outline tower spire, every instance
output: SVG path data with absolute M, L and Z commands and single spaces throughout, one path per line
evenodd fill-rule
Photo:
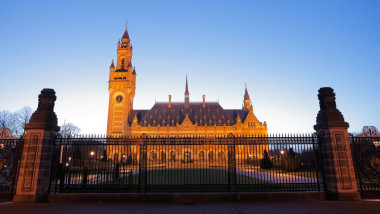
M 245 82 L 245 91 L 244 100 L 250 100 L 250 99 L 247 88 L 247 84 Z
M 185 91 L 185 95 L 189 95 L 188 87 L 188 83 L 187 76 L 186 74 L 186 84 Z
M 185 97 L 185 107 L 189 107 L 189 94 L 188 85 L 187 74 L 186 76 L 186 80 L 185 95 L 184 93 Z
M 128 38 L 129 40 L 128 28 L 127 23 L 128 25 L 128 21 L 127 19 L 125 31 L 122 38 Z

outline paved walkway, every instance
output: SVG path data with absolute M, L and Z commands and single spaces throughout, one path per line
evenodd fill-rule
M 297 175 L 294 175 L 280 172 L 266 171 L 257 170 L 239 169 L 239 167 L 236 171 L 238 175 L 239 174 L 244 175 L 258 179 L 263 180 L 267 182 L 274 183 L 317 183 L 317 179 L 315 178 Z
M 78 203 L 74 204 L 24 204 L 0 203 L 0 214 L 6 214 L 10 213 L 15 214 L 35 214 L 50 214 L 73 213 L 87 214 L 108 213 L 112 214 L 125 213 L 160 213 L 164 214 L 171 213 L 227 213 L 229 214 L 258 213 L 282 214 L 287 213 L 308 213 L 312 214 L 315 213 L 354 214 L 359 214 L 363 213 L 374 214 L 380 213 L 380 201 L 341 202 L 331 201 L 319 201 L 315 202 L 263 202 L 241 203 L 224 203 L 202 204 L 159 204 L 155 203 L 119 204 L 107 203 L 101 204 L 91 203 L 82 204 Z

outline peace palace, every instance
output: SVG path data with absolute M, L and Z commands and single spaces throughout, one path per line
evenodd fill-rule
M 133 104 L 136 86 L 136 71 L 131 62 L 133 49 L 130 40 L 127 28 L 117 46 L 117 54 L 116 67 L 113 60 L 110 67 L 109 84 L 109 105 L 107 131 L 107 136 L 127 136 L 138 137 L 144 134 L 148 136 L 174 136 L 178 137 L 183 136 L 205 136 L 210 137 L 230 134 L 231 132 L 234 136 L 245 135 L 259 135 L 263 136 L 267 135 L 267 126 L 266 122 L 262 123 L 255 116 L 247 88 L 245 88 L 244 101 L 243 109 L 223 109 L 218 102 L 206 102 L 204 94 L 203 97 L 203 102 L 190 102 L 188 83 L 187 78 L 186 79 L 184 102 L 171 102 L 170 94 L 168 102 L 161 103 L 157 103 L 150 109 L 134 109 Z M 179 158 L 183 155 L 181 151 L 164 151 L 166 156 L 166 152 L 170 152 L 170 157 Z M 156 151 L 152 151 L 148 151 L 148 157 L 157 157 Z M 197 159 L 197 151 L 193 151 L 194 154 L 190 154 L 190 158 Z M 201 155 L 205 156 L 205 152 L 209 155 L 212 149 L 208 148 L 209 151 L 203 151 Z M 125 154 L 124 152 L 118 151 L 120 157 L 120 152 Z

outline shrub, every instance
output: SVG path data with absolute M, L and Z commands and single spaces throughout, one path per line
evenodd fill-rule
M 265 150 L 264 149 L 263 157 L 260 161 L 260 168 L 265 169 L 269 169 L 273 167 L 273 164 L 269 157 L 268 152 Z
M 291 147 L 286 155 L 285 162 L 284 168 L 285 166 L 285 170 L 290 172 L 299 171 L 301 169 L 301 165 L 299 160 L 297 158 L 295 153 Z

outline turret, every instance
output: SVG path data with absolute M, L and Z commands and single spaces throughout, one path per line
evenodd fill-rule
M 116 71 L 121 72 L 119 71 L 123 72 L 128 71 L 129 66 L 130 67 L 129 71 L 132 72 L 132 66 L 131 62 L 132 58 L 132 50 L 130 42 L 130 40 L 127 27 L 126 28 L 122 38 L 121 39 L 121 44 L 119 39 L 117 53 L 118 58 L 117 59 L 116 67 Z
M 114 72 L 115 68 L 114 61 L 113 59 L 112 62 L 110 66 L 110 72 Z
M 244 102 L 243 100 L 244 104 L 243 109 L 247 110 L 251 110 L 252 108 L 250 97 L 248 93 L 247 86 L 245 86 L 245 87 Z
M 130 40 L 128 31 L 127 26 L 126 27 L 125 31 L 121 40 L 122 42 L 122 47 L 125 47 L 130 46 Z

